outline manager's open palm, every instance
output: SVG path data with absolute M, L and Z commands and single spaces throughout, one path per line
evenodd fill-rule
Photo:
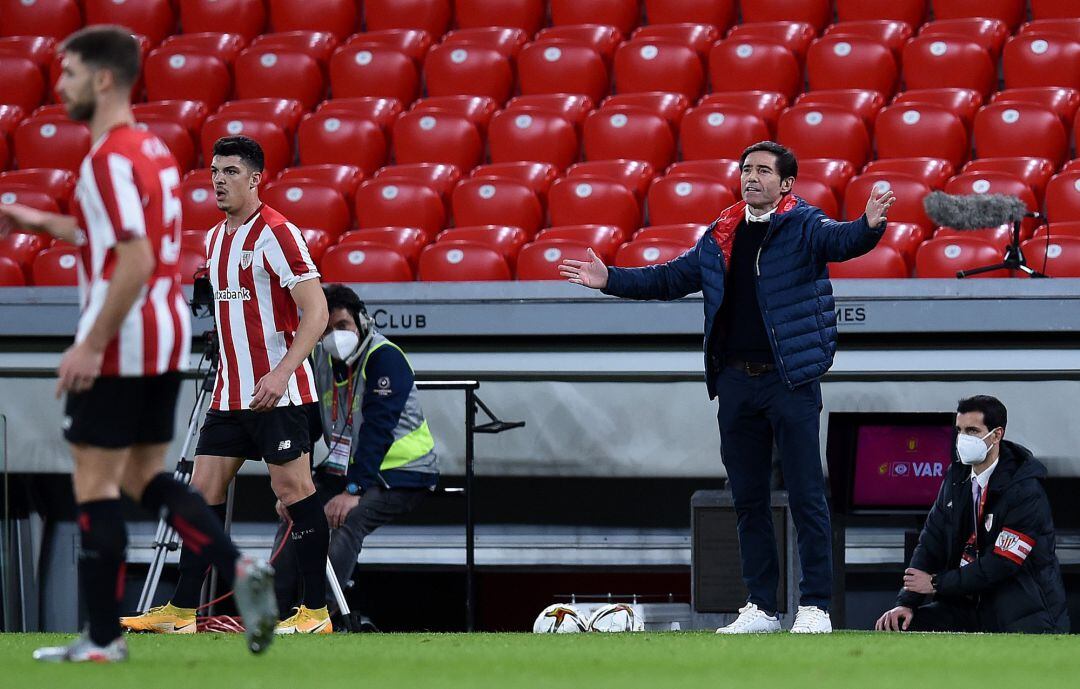
M 559 267 L 560 275 L 572 283 L 596 289 L 602 289 L 607 286 L 608 276 L 608 270 L 604 263 L 590 248 L 588 252 L 589 261 L 582 261 L 571 259 L 564 259 Z

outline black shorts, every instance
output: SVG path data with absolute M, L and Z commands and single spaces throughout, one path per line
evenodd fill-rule
M 278 407 L 268 411 L 238 410 L 233 411 L 207 410 L 196 448 L 196 456 L 204 455 L 259 460 L 278 465 L 292 461 L 311 450 L 311 438 L 309 428 L 309 407 L 316 407 L 315 402 L 307 405 Z
M 134 445 L 167 443 L 173 440 L 177 400 L 181 379 L 180 373 L 170 372 L 158 376 L 142 377 L 98 377 L 90 389 L 84 392 L 67 394 L 62 435 L 72 444 L 114 449 L 126 448 Z

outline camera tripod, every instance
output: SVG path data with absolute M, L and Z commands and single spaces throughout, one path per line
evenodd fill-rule
M 1014 221 L 1010 243 L 1005 249 L 1004 257 L 1000 263 L 966 270 L 958 271 L 956 275 L 958 279 L 961 279 L 999 270 L 1019 271 L 1032 278 L 1044 278 L 1048 276 L 1028 266 L 1020 245 L 1021 221 Z M 1035 213 L 1030 216 L 1039 218 L 1039 214 Z

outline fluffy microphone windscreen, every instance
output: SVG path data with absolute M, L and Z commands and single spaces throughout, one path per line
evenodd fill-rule
M 936 191 L 925 196 L 923 204 L 927 214 L 937 225 L 959 229 L 977 229 L 994 227 L 1023 220 L 1028 212 L 1027 206 L 1019 197 L 1001 194 L 952 195 Z

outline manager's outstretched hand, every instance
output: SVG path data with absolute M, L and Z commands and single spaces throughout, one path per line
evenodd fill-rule
M 603 289 L 608 283 L 608 269 L 598 256 L 589 248 L 588 253 L 589 261 L 581 261 L 570 259 L 564 259 L 559 267 L 560 275 L 572 283 L 596 289 Z
M 879 185 L 875 184 L 871 189 L 865 211 L 869 225 L 873 228 L 880 228 L 887 220 L 887 216 L 888 210 L 895 201 L 895 197 L 890 189 L 886 189 L 878 193 Z

